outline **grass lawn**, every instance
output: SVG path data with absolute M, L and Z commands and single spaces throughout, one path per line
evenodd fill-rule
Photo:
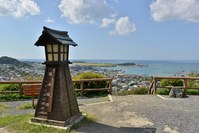
M 9 116 L 11 115 L 0 117 L 0 127 L 6 127 L 6 129 L 12 133 L 12 132 L 23 133 L 49 133 L 47 132 L 56 133 L 66 133 L 66 131 L 62 129 L 57 129 L 49 127 L 42 126 L 31 124 L 27 121 L 31 121 L 29 120 L 34 116 L 30 114 L 25 114 L 27 115 L 13 116 Z
M 0 111 L 3 110 L 9 109 L 9 106 L 6 104 L 4 104 L 0 103 Z
M 13 133 L 11 132 L 18 133 L 66 133 L 66 130 L 62 129 L 57 129 L 52 127 L 48 127 L 40 125 L 37 125 L 29 123 L 29 122 L 33 116 L 32 114 L 27 114 L 23 115 L 15 116 L 8 115 L 0 117 L 0 128 L 5 128 L 8 132 Z M 83 125 L 91 122 L 96 121 L 96 117 L 94 115 L 90 115 L 90 114 L 86 116 L 84 120 L 83 120 L 79 123 L 77 125 L 73 126 L 71 131 L 69 132 L 71 133 L 75 133 L 75 129 L 76 129 Z

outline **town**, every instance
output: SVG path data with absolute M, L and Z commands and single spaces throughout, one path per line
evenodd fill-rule
M 77 64 L 74 63 L 69 66 L 70 68 L 72 78 L 79 74 L 79 73 L 86 72 L 93 72 L 100 73 L 106 76 L 107 77 L 113 78 L 112 82 L 113 86 L 113 91 L 119 91 L 128 90 L 139 87 L 148 87 L 150 83 L 150 78 L 152 77 L 143 76 L 145 75 L 140 75 L 126 74 L 124 71 L 120 70 L 111 70 L 105 69 L 105 67 L 85 66 L 84 66 Z M 36 80 L 42 80 L 42 79 L 44 75 L 45 65 L 40 62 L 24 62 L 28 65 L 5 64 L 0 64 L 0 81 L 17 81 Z

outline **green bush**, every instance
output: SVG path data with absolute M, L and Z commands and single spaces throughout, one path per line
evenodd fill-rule
M 182 80 L 174 79 L 164 79 L 160 81 L 160 85 L 163 86 L 182 86 L 183 85 L 183 81 Z
M 81 72 L 83 73 L 79 73 L 75 78 L 74 76 L 75 81 L 77 79 L 86 79 L 99 78 L 104 78 L 106 77 L 102 74 L 93 72 Z
M 18 91 L 20 89 L 18 85 L 16 84 L 3 84 L 5 85 L 0 85 L 0 90 L 3 91 Z
M 157 89 L 157 92 L 156 93 L 160 95 L 169 95 L 170 90 L 168 89 Z
M 197 89 L 187 89 L 186 92 L 187 95 L 199 95 L 199 90 Z M 157 92 L 155 93 L 162 95 L 169 95 L 170 89 L 157 89 Z
M 187 75 L 190 77 L 199 77 L 199 72 L 191 72 Z
M 199 95 L 199 90 L 197 89 L 188 89 L 187 91 L 186 89 L 186 94 L 189 95 Z
M 74 80 L 85 79 L 93 79 L 98 78 L 96 79 L 101 78 L 105 78 L 105 76 L 99 73 L 89 72 L 85 72 L 78 74 L 75 78 L 74 76 Z M 106 85 L 106 81 L 95 81 L 91 82 L 84 82 L 84 86 L 82 87 L 87 88 L 104 88 Z M 74 85 L 76 85 L 76 88 L 80 89 L 80 84 L 78 83 Z
M 83 79 L 88 79 L 101 78 L 105 78 L 105 76 L 103 74 L 91 72 L 84 72 L 77 75 L 77 76 L 72 79 L 76 80 Z M 84 89 L 89 88 L 89 89 L 96 88 L 105 88 L 107 84 L 107 82 L 105 81 L 93 81 L 89 82 L 84 82 L 84 86 L 83 87 Z M 93 91 L 89 92 L 84 92 L 84 95 L 88 95 L 89 94 L 94 95 L 100 93 L 101 95 L 101 92 L 97 91 Z M 80 89 L 80 83 L 76 83 L 74 84 L 75 88 Z
M 199 87 L 199 80 L 188 80 L 187 83 L 189 87 L 194 88 L 194 87 L 197 88 Z M 187 75 L 190 77 L 199 77 L 199 73 L 197 72 L 191 72 Z
M 29 96 L 25 96 L 17 94 L 0 94 L 0 101 L 16 101 L 26 99 L 31 99 L 31 97 Z
M 148 89 L 144 87 L 140 87 L 142 88 L 138 88 L 132 89 L 132 93 L 136 95 L 148 94 L 146 93 L 148 93 Z
M 8 94 L 4 93 L 6 94 L 2 93 L 4 94 L 0 94 L 0 101 L 16 101 L 25 99 L 29 99 L 32 97 L 28 96 L 25 96 L 21 94 Z M 19 91 L 20 88 L 18 84 L 4 84 L 0 85 L 0 91 Z
M 123 96 L 124 95 L 144 95 L 148 93 L 148 89 L 144 87 L 140 87 L 142 88 L 135 88 L 130 90 L 126 90 L 117 92 L 114 92 L 113 95 Z

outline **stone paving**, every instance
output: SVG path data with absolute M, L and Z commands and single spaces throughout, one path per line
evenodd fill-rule
M 198 133 L 199 131 L 199 98 L 198 96 L 190 96 L 189 98 L 179 99 L 170 98 L 166 96 L 161 97 L 154 95 L 132 95 L 130 96 L 113 96 L 113 102 L 111 102 L 104 104 L 93 105 L 88 107 L 84 106 L 80 107 L 81 111 L 91 113 L 97 116 L 98 120 L 95 122 L 84 126 L 79 129 L 78 128 L 78 132 L 85 133 L 118 133 L 163 133 Z

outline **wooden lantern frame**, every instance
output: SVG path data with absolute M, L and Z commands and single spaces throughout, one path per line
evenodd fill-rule
M 45 27 L 42 33 L 35 45 L 38 46 L 44 46 L 45 50 L 46 62 L 44 63 L 46 66 L 45 74 L 43 79 L 42 86 L 40 94 L 36 108 L 35 114 L 31 121 L 33 122 L 42 123 L 59 126 L 65 126 L 69 124 L 82 116 L 78 106 L 76 97 L 75 96 L 75 92 L 72 81 L 69 68 L 68 53 L 69 55 L 69 45 L 76 46 L 78 45 L 68 36 L 68 32 L 55 30 Z

